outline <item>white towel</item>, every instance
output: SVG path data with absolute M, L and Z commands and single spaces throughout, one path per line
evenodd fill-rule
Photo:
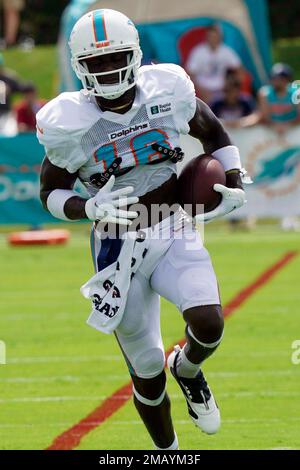
M 89 325 L 108 334 L 114 331 L 120 322 L 123 314 L 132 275 L 138 268 L 146 252 L 149 241 L 147 238 L 140 241 L 139 232 L 128 232 L 126 239 L 122 243 L 121 250 L 117 261 L 95 274 L 87 283 L 82 286 L 80 290 L 83 296 L 92 300 L 93 309 L 87 321 Z M 132 259 L 136 260 L 133 265 Z
M 183 215 L 182 208 L 172 216 L 165 219 L 161 222 L 153 227 L 149 227 L 136 232 L 127 232 L 122 237 L 122 245 L 117 261 L 95 274 L 89 281 L 82 286 L 80 290 L 84 297 L 91 300 L 93 306 L 92 311 L 87 321 L 88 324 L 98 330 L 108 334 L 112 333 L 118 326 L 122 319 L 126 303 L 131 280 L 135 273 L 139 268 L 144 259 L 146 263 L 154 269 L 159 260 L 172 244 L 174 239 L 171 234 L 176 227 L 181 226 Z

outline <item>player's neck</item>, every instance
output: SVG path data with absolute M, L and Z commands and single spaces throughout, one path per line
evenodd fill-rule
M 110 100 L 100 97 L 96 97 L 97 103 L 99 107 L 100 107 L 102 111 L 107 111 L 114 112 L 120 114 L 124 114 L 130 110 L 133 104 L 135 98 L 136 88 L 137 87 L 133 87 L 126 92 L 120 97 L 114 100 Z

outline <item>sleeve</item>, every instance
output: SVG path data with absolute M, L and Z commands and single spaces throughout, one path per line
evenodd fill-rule
M 179 133 L 184 134 L 188 134 L 190 129 L 188 124 L 190 120 L 194 117 L 196 110 L 196 97 L 194 85 L 190 78 L 182 67 L 177 66 L 178 67 L 177 72 L 178 74 L 175 86 L 174 94 L 175 106 L 175 116 L 174 114 L 176 128 Z
M 36 116 L 37 126 L 37 137 L 40 144 L 44 146 L 46 154 L 51 163 L 57 167 L 65 169 L 71 173 L 75 173 L 86 161 L 86 159 L 81 148 L 79 139 L 71 133 L 66 131 L 61 124 L 60 120 L 56 118 L 55 112 L 56 112 L 55 106 L 51 106 L 51 101 L 41 109 Z

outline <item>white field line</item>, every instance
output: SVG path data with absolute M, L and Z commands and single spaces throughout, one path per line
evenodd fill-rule
M 101 362 L 108 361 L 124 361 L 122 354 L 118 354 L 93 356 L 38 356 L 12 357 L 7 359 L 7 364 L 49 364 L 59 362 L 71 363 L 84 362 L 90 362 L 97 361 Z M 295 373 L 295 370 L 291 371 L 285 369 L 279 370 L 273 369 L 275 370 L 257 371 L 229 372 L 230 371 L 214 372 L 208 372 L 206 373 L 212 377 L 222 376 L 229 376 L 227 377 L 242 375 L 262 375 L 267 374 L 272 375 L 276 372 L 280 373 L 277 375 L 282 375 Z M 247 353 L 243 356 L 239 357 L 246 359 L 249 357 L 273 357 L 271 356 L 286 358 L 290 356 L 290 353 L 279 351 L 258 352 Z M 225 357 L 232 357 L 232 354 L 226 354 Z
M 9 323 L 13 321 L 26 321 L 28 324 L 28 320 L 48 321 L 47 315 L 42 315 L 39 313 L 34 313 L 26 314 L 28 313 L 23 313 L 23 314 L 1 315 L 0 316 L 0 321 L 7 322 Z M 51 319 L 57 318 L 55 319 L 63 320 L 74 319 L 74 312 L 57 312 L 52 314 L 51 315 Z M 47 304 L 52 303 L 54 304 L 55 302 L 51 302 L 51 300 L 46 300 Z M 60 300 L 56 302 L 58 302 L 62 305 Z
M 104 379 L 99 376 L 95 377 L 85 376 L 87 377 L 68 375 L 63 375 L 59 376 L 39 377 L 14 377 L 0 378 L 0 383 L 49 383 L 58 381 L 67 382 L 93 382 L 91 381 L 100 382 L 104 380 Z M 268 371 L 268 373 L 261 373 L 257 372 L 252 374 L 232 373 L 212 373 L 206 375 L 210 377 L 234 378 L 232 377 L 249 376 L 279 376 L 296 375 L 291 372 L 285 370 L 283 371 Z M 129 380 L 129 374 L 117 375 L 110 375 L 104 378 L 107 383 L 108 382 L 122 380 Z
M 30 357 L 15 357 L 7 359 L 7 364 L 17 364 L 54 363 L 60 362 L 71 363 L 83 362 L 102 361 L 124 361 L 123 357 L 122 357 L 121 353 L 118 355 L 108 355 L 86 356 L 50 356 L 40 357 L 36 356 Z
M 221 423 L 225 425 L 238 424 L 255 424 L 266 425 L 270 426 L 278 423 L 280 424 L 296 422 L 296 423 L 300 421 L 300 417 L 290 417 L 292 418 L 280 419 L 275 418 L 265 419 L 223 419 Z M 24 423 L 18 424 L 4 423 L 0 423 L 0 428 L 17 428 L 50 427 L 54 427 L 63 426 L 68 427 L 74 424 L 69 422 L 62 422 L 48 423 L 42 422 L 44 423 L 36 423 L 28 424 Z M 113 420 L 113 425 L 130 426 L 135 425 L 139 425 L 144 426 L 141 420 Z M 192 424 L 191 420 L 176 420 L 175 423 L 177 425 L 187 425 L 191 426 Z M 83 426 L 99 425 L 98 422 L 89 422 L 81 425 Z
M 49 286 L 45 286 L 45 290 L 37 292 L 34 288 L 30 289 L 22 289 L 21 287 L 16 290 L 15 291 L 12 287 L 7 289 L 6 289 L 3 295 L 9 297 L 13 294 L 13 298 L 20 298 L 24 297 L 24 295 L 32 293 L 32 297 L 38 301 L 41 298 L 46 298 L 53 299 L 53 295 L 51 295 L 51 290 L 49 294 L 49 288 L 53 287 L 51 283 Z M 55 287 L 55 295 L 61 295 L 65 296 L 66 295 L 66 291 L 64 287 L 60 288 Z
M 34 313 L 30 314 L 13 314 L 6 318 L 0 314 L 0 322 L 8 323 L 9 324 L 15 322 L 26 322 L 27 325 L 29 320 L 41 322 L 48 322 L 48 318 L 45 316 L 41 316 L 39 312 L 35 314 Z M 50 315 L 52 320 L 56 319 L 61 321 L 74 320 L 74 312 L 69 312 L 71 313 L 65 312 L 67 313 L 55 313 Z M 268 312 L 265 311 L 260 314 L 265 316 L 269 315 L 274 319 L 274 312 Z M 276 315 L 290 315 L 290 312 L 277 312 Z M 252 354 L 255 358 L 255 353 L 250 353 L 249 354 L 250 358 Z M 52 302 L 47 300 L 47 305 Z M 300 295 L 296 300 L 300 300 Z M 81 322 L 84 322 L 84 319 L 82 319 Z M 259 316 L 258 312 L 255 313 Z
M 88 381 L 92 382 L 93 380 L 98 381 L 106 381 L 124 380 L 129 379 L 129 374 L 124 374 L 108 375 L 104 378 L 99 376 L 92 377 L 88 376 L 63 375 L 44 377 L 27 377 L 25 376 L 0 378 L 0 383 L 27 383 L 50 382 L 54 382 L 58 380 L 69 382 L 84 382 Z M 283 376 L 293 376 L 297 375 L 294 370 L 282 369 L 284 370 L 249 371 L 237 372 L 214 372 L 206 373 L 207 377 L 214 378 L 229 378 L 250 377 Z
M 5 399 L 0 399 L 0 403 L 4 404 L 5 403 L 34 403 L 49 402 L 72 401 L 84 401 L 103 400 L 107 397 L 103 396 L 52 396 L 48 397 L 25 397 Z
M 49 402 L 82 401 L 102 401 L 109 397 L 104 395 L 100 396 L 61 396 L 27 397 L 10 398 L 6 399 L 0 399 L 0 403 L 4 404 L 7 403 L 34 403 Z M 223 399 L 228 398 L 232 398 L 275 397 L 300 397 L 300 391 L 295 392 L 275 391 L 264 390 L 259 392 L 227 392 L 218 394 L 218 398 Z M 173 400 L 177 400 L 184 399 L 183 394 L 170 394 L 170 398 Z M 130 399 L 132 395 L 120 395 L 115 398 L 115 400 L 123 400 Z
M 69 382 L 79 382 L 81 378 L 76 376 L 66 375 L 62 375 L 60 376 L 38 377 L 18 377 L 0 378 L 0 383 L 43 383 L 60 381 Z
M 248 418 L 242 419 L 224 419 L 223 418 L 222 423 L 232 424 L 239 423 L 243 424 L 244 423 L 254 423 L 252 424 L 260 423 L 264 424 L 265 423 L 273 423 L 294 422 L 298 422 L 300 421 L 300 417 L 289 417 L 291 418 L 281 419 L 277 418 L 263 419 L 246 419 Z M 143 425 L 142 421 L 134 420 L 114 420 L 113 423 L 122 425 L 123 424 L 139 424 Z M 188 420 L 176 420 L 176 424 L 182 424 L 184 425 L 189 424 L 189 425 L 192 423 L 190 419 Z
M 22 376 L 16 377 L 4 377 L 0 378 L 0 383 L 27 383 L 50 382 L 56 382 L 58 379 L 66 382 L 84 382 L 88 381 L 92 382 L 92 380 L 101 381 L 100 377 L 92 378 L 89 376 L 63 375 L 52 375 L 44 377 L 39 376 L 35 377 Z M 269 376 L 273 377 L 288 376 L 298 376 L 300 373 L 296 374 L 294 370 L 284 369 L 277 369 L 273 370 L 259 371 L 227 372 L 210 372 L 205 375 L 210 378 L 224 378 L 247 377 L 264 377 Z M 105 381 L 125 380 L 129 378 L 129 374 L 125 373 L 123 374 L 110 374 L 105 377 Z
M 60 380 L 63 382 L 80 382 L 101 383 L 104 381 L 103 377 L 97 376 L 93 377 L 87 376 L 83 376 L 63 375 L 61 376 L 37 377 L 14 377 L 0 378 L 0 383 L 37 383 L 42 382 L 40 383 L 55 382 Z M 128 382 L 129 378 L 130 378 L 129 373 L 124 373 L 122 376 L 121 374 L 115 375 L 110 375 L 105 378 L 105 382 L 113 382 L 117 381 Z
M 245 370 L 241 372 L 222 371 L 218 372 L 208 372 L 207 375 L 209 377 L 234 378 L 232 377 L 247 377 L 251 376 L 255 377 L 276 376 L 286 376 L 290 375 L 295 376 L 297 372 L 295 366 L 291 365 L 291 369 L 276 369 L 256 371 L 249 371 Z M 300 376 L 300 369 L 299 371 L 298 370 Z

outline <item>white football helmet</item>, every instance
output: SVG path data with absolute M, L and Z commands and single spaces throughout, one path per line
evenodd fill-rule
M 139 45 L 139 36 L 136 28 L 131 20 L 123 14 L 117 11 L 109 9 L 98 9 L 87 13 L 78 20 L 74 26 L 70 36 L 69 44 L 71 51 L 71 60 L 72 66 L 77 76 L 82 82 L 84 89 L 88 90 L 91 94 L 109 99 L 115 99 L 119 97 L 135 85 L 137 80 L 138 70 L 141 64 L 142 52 Z M 99 73 L 90 73 L 84 60 L 117 52 L 128 52 L 127 57 L 127 66 L 112 71 Z M 115 84 L 100 84 L 97 77 L 119 72 L 119 82 Z

